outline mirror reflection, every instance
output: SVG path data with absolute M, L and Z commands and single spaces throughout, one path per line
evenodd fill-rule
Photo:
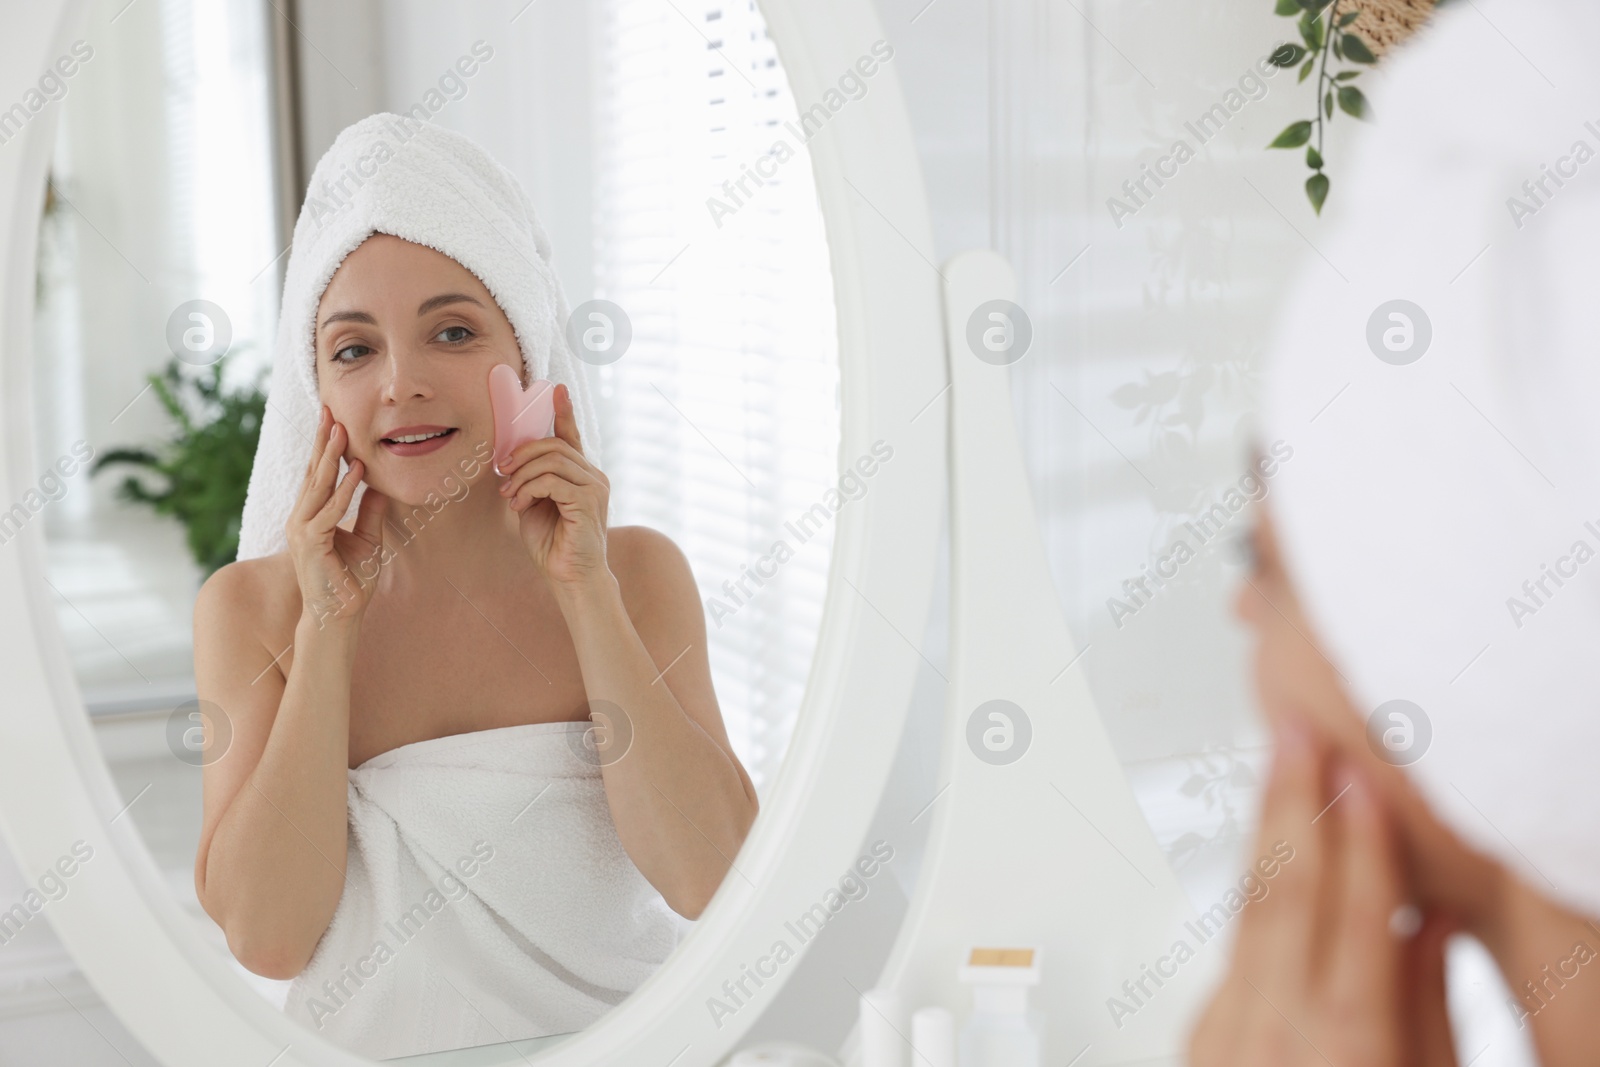
M 92 11 L 81 62 L 63 97 L 40 240 L 35 367 L 37 455 L 69 457 L 42 519 L 59 620 L 101 749 L 141 837 L 206 940 L 286 1014 L 338 1045 L 381 1059 L 570 1033 L 600 1019 L 668 961 L 726 878 L 781 762 L 815 647 L 834 514 L 862 488 L 839 483 L 837 351 L 826 246 L 803 138 L 790 131 L 797 108 L 755 5 L 684 16 L 663 5 L 610 0 L 561 7 L 339 6 L 172 2 Z M 727 211 L 727 191 L 759 160 L 773 173 Z

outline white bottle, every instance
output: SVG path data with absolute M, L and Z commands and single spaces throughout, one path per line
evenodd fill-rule
M 937 1006 L 928 1006 L 914 1013 L 911 1021 L 912 1067 L 957 1067 L 953 1016 L 948 1010 Z
M 959 1067 L 1041 1067 L 1044 1013 L 1028 1006 L 1028 988 L 1040 982 L 1040 950 L 1036 948 L 1008 949 L 974 948 L 959 974 L 961 981 L 973 987 L 973 1010 L 960 1036 Z
M 905 1021 L 902 1001 L 897 991 L 889 988 L 873 988 L 862 993 L 859 999 L 859 1029 L 862 1067 L 905 1067 Z

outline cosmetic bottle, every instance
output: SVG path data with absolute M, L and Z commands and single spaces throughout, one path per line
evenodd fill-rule
M 912 1067 L 957 1067 L 953 1015 L 943 1007 L 929 1006 L 914 1012 L 911 1022 Z
M 1041 1067 L 1044 1019 L 1041 1010 L 1029 1008 L 1028 989 L 1040 981 L 1040 951 L 1036 948 L 973 948 L 958 977 L 973 990 L 973 1008 L 959 1040 L 959 1067 Z
M 859 1000 L 859 1030 L 862 1067 L 905 1067 L 905 1019 L 900 996 L 895 990 L 886 988 L 873 988 L 862 993 Z

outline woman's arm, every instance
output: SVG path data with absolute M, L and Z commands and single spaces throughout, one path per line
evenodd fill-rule
M 366 470 L 356 458 L 341 480 L 338 467 L 349 436 L 324 404 L 300 493 L 285 529 L 294 581 L 269 582 L 264 563 L 225 566 L 207 581 L 196 601 L 194 625 L 197 692 L 232 728 L 232 744 L 204 770 L 204 818 L 196 862 L 196 890 L 203 907 L 224 928 L 231 951 L 247 968 L 266 977 L 289 978 L 303 970 L 332 917 L 343 890 L 347 843 L 350 692 L 360 624 L 377 582 L 354 577 L 382 557 L 382 493 L 368 486 L 351 530 L 338 526 Z M 284 619 L 284 626 L 257 631 L 256 619 Z M 296 620 L 289 647 L 267 648 L 282 643 L 290 619 Z M 258 632 L 275 634 L 264 643 Z
M 614 824 L 628 856 L 676 912 L 696 919 L 725 876 L 755 817 L 757 806 L 754 788 L 727 741 L 711 682 L 701 604 L 687 560 L 668 537 L 642 527 L 630 527 L 608 547 L 609 479 L 585 456 L 568 386 L 556 386 L 554 435 L 520 444 L 503 462 L 500 492 L 519 515 L 521 535 L 532 560 L 550 584 L 575 644 L 591 714 L 613 739 L 602 741 L 598 756 Z
M 586 691 L 602 742 L 597 753 L 617 835 L 634 863 L 676 912 L 697 919 L 727 873 L 755 817 L 758 805 L 753 784 L 729 745 L 711 682 L 703 613 L 688 562 L 669 537 L 645 527 L 625 527 L 608 537 L 610 565 L 583 587 L 553 587 L 575 643 Z M 607 723 L 602 718 L 621 715 L 623 721 Z
M 1496 904 L 1487 914 L 1472 916 L 1471 931 L 1493 955 L 1512 998 L 1506 1007 L 1520 1028 L 1530 1028 L 1540 1062 L 1547 1067 L 1574 1067 L 1595 1063 L 1595 1050 L 1600 1047 L 1600 924 L 1551 900 L 1510 871 L 1501 868 L 1493 896 Z
M 196 862 L 196 890 L 203 906 L 225 931 L 231 952 L 249 970 L 270 978 L 291 978 L 304 968 L 333 915 L 343 888 L 346 853 L 350 682 L 358 630 L 356 624 L 301 615 L 291 649 L 266 649 L 256 637 L 250 620 L 264 601 L 255 581 L 235 570 L 237 564 L 221 569 L 204 584 L 195 606 L 195 657 L 198 698 L 220 710 L 233 730 L 226 755 L 204 766 L 204 820 Z

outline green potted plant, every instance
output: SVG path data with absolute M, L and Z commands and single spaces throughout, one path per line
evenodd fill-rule
M 137 467 L 163 480 L 154 490 L 133 473 L 124 478 L 116 493 L 118 499 L 151 507 L 157 514 L 173 516 L 185 525 L 190 552 L 207 576 L 236 558 L 242 512 L 267 399 L 259 377 L 247 388 L 230 392 L 222 387 L 225 356 L 196 373 L 184 373 L 187 365 L 174 357 L 160 374 L 148 374 L 148 379 L 175 426 L 170 438 L 154 449 L 127 447 L 110 449 L 95 460 L 90 475 L 117 464 Z

